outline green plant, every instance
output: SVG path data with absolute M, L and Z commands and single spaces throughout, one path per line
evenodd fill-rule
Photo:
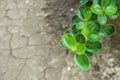
M 90 57 L 94 54 L 100 52 L 100 51 L 102 48 L 101 38 L 108 36 L 112 36 L 116 31 L 114 25 L 110 24 L 107 23 L 108 16 L 111 19 L 115 19 L 119 16 L 120 12 L 120 9 L 117 4 L 118 0 L 80 0 L 79 6 L 78 7 L 75 13 L 75 14 L 72 18 L 72 26 L 70 32 L 71 33 L 65 33 L 61 38 L 60 43 L 62 46 L 63 47 L 69 51 L 70 54 L 71 52 L 75 53 L 74 55 L 74 61 L 77 67 L 78 67 L 83 70 L 88 70 L 90 65 L 89 58 Z

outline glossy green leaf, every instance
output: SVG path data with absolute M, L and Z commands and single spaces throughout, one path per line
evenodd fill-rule
M 103 13 L 102 9 L 101 9 L 100 5 L 96 4 L 93 4 L 91 7 L 91 11 L 95 14 L 99 15 Z
M 107 16 L 104 14 L 100 15 L 98 15 L 98 22 L 102 25 L 106 23 L 107 21 Z
M 109 18 L 112 19 L 117 19 L 119 15 L 120 14 L 113 14 L 115 15 L 110 15 Z
M 109 36 L 113 35 L 116 31 L 115 27 L 113 26 L 115 25 L 107 24 L 105 25 L 103 25 L 101 31 L 100 30 L 100 35 L 105 36 Z
M 86 26 L 86 23 L 83 21 L 80 22 L 76 24 L 76 29 L 81 29 Z
M 100 37 L 99 33 L 95 32 L 91 32 L 89 36 L 89 41 L 94 42 L 98 41 L 99 39 L 100 41 L 101 35 Z
M 120 0 L 110 0 L 110 3 L 108 4 L 115 4 Z
M 93 4 L 99 4 L 100 2 L 100 0 L 92 0 Z
M 85 35 L 83 36 L 88 36 L 90 32 L 88 28 L 87 27 L 83 27 L 82 32 L 81 30 L 81 34 Z
M 75 54 L 74 57 L 74 61 L 77 67 L 80 68 L 80 69 L 85 71 L 86 69 L 87 71 L 90 65 L 89 59 L 88 59 L 87 55 L 83 54 L 84 55 Z
M 104 7 L 105 7 L 109 4 L 110 0 L 101 0 L 101 6 Z
M 88 7 L 84 9 L 83 12 L 84 19 L 89 19 L 92 15 L 92 11 L 91 13 L 90 7 L 89 9 Z
M 92 21 L 87 24 L 87 27 L 91 33 L 93 31 L 96 32 L 100 32 L 101 27 L 100 27 L 99 23 Z
M 105 10 L 105 14 L 108 15 L 112 15 L 116 13 L 117 11 L 117 6 L 115 5 L 110 5 L 106 7 Z
M 102 48 L 102 44 L 101 43 L 97 41 L 98 42 L 93 42 L 87 41 L 86 46 L 88 52 L 93 53 L 99 52 Z
M 75 35 L 76 42 L 81 43 L 85 43 L 86 41 L 86 39 L 84 35 L 79 33 Z
M 83 19 L 82 10 L 83 12 L 83 7 L 81 7 L 76 10 L 76 15 L 77 15 L 79 19 Z
M 83 55 L 81 54 L 85 54 L 86 48 L 87 47 L 83 44 L 78 44 L 76 51 L 76 54 Z
M 72 17 L 72 25 L 76 25 L 75 24 L 80 22 L 80 20 L 78 16 L 76 15 Z
M 80 0 L 80 4 L 81 6 L 87 3 L 89 0 Z
M 67 49 L 69 49 L 75 46 L 76 42 L 74 36 L 68 33 L 67 33 L 65 34 L 61 37 L 61 38 L 60 42 L 63 47 Z

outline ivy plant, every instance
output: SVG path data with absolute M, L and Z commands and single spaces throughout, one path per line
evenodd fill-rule
M 74 53 L 74 62 L 78 68 L 80 68 L 82 70 L 88 70 L 90 66 L 90 63 L 89 58 L 95 54 L 100 52 L 102 48 L 103 44 L 101 43 L 101 39 L 108 36 L 112 36 L 116 31 L 115 26 L 112 24 L 107 23 L 108 18 L 111 19 L 115 19 L 119 16 L 120 12 L 120 9 L 117 4 L 118 0 L 80 0 L 79 5 L 75 12 L 75 14 L 72 18 L 72 20 L 71 29 L 69 33 L 65 33 L 62 37 L 61 36 L 60 43 L 62 46 L 63 47 L 69 51 L 69 53 Z

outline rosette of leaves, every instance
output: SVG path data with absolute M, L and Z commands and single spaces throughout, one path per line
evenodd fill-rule
M 71 31 L 69 33 L 65 33 L 62 37 L 61 36 L 60 43 L 62 46 L 63 47 L 69 51 L 69 53 L 74 53 L 74 61 L 76 65 L 76 66 L 82 70 L 88 70 L 90 66 L 89 58 L 95 54 L 100 52 L 102 48 L 101 38 L 102 39 L 104 37 L 111 36 L 115 33 L 116 29 L 115 29 L 114 25 L 110 24 L 107 23 L 107 17 L 110 17 L 110 19 L 114 19 L 118 17 L 120 13 L 120 12 L 117 5 L 116 7 L 116 3 L 119 1 L 117 0 L 80 0 L 80 4 L 76 11 L 74 16 L 72 18 L 72 24 Z

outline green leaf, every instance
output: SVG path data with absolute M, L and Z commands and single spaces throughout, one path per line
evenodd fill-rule
M 110 0 L 101 0 L 101 6 L 104 7 L 105 7 L 109 4 Z
M 75 46 L 76 44 L 76 42 L 74 36 L 68 33 L 64 34 L 61 38 L 60 42 L 63 47 L 67 49 L 69 49 Z
M 87 41 L 86 46 L 88 52 L 93 53 L 99 52 L 102 48 L 102 44 L 101 43 L 97 41 L 98 42 L 93 42 Z
M 94 42 L 98 41 L 99 39 L 100 41 L 101 35 L 100 37 L 99 33 L 95 32 L 91 32 L 89 36 L 89 41 Z
M 76 29 L 81 29 L 86 26 L 86 23 L 83 21 L 80 22 L 76 24 Z
M 80 4 L 81 6 L 87 3 L 89 0 L 80 0 Z
M 101 27 L 100 27 L 99 23 L 95 22 L 96 21 L 92 21 L 87 24 L 87 27 L 91 33 L 93 31 L 96 32 L 100 32 Z
M 90 32 L 88 28 L 87 27 L 83 27 L 81 33 L 82 34 L 85 36 L 88 36 Z
M 76 42 L 81 43 L 85 43 L 86 41 L 85 36 L 82 34 L 79 33 L 75 35 Z
M 76 29 L 76 25 L 73 25 L 71 29 L 71 32 L 69 33 L 76 34 L 81 32 L 81 29 Z
M 115 4 L 120 0 L 110 0 L 110 3 L 108 4 Z
M 113 19 L 117 19 L 119 15 L 120 14 L 113 14 L 115 15 L 110 15 L 109 18 L 115 20 Z
M 100 2 L 100 0 L 92 0 L 93 4 L 99 4 Z
M 84 9 L 83 12 L 84 19 L 89 19 L 92 15 L 92 11 L 91 13 L 90 7 L 89 9 L 88 7 Z
M 91 10 L 94 14 L 101 15 L 103 12 L 100 6 L 101 5 L 95 4 L 94 3 L 91 7 Z
M 88 57 L 94 56 L 93 55 L 93 53 L 91 53 L 87 51 L 85 52 Z
M 98 22 L 102 25 L 106 23 L 107 21 L 107 16 L 104 14 L 100 15 L 98 15 Z
M 72 18 L 72 25 L 77 25 L 75 24 L 80 22 L 80 20 L 77 15 L 74 15 Z
M 77 67 L 80 68 L 80 69 L 85 71 L 88 70 L 88 69 L 90 65 L 90 63 L 88 58 L 84 53 L 83 55 L 75 54 L 74 57 L 74 61 Z
M 76 51 L 76 54 L 83 55 L 81 54 L 85 54 L 86 48 L 87 47 L 83 44 L 78 44 Z
M 100 30 L 100 35 L 105 37 L 106 36 L 112 36 L 116 31 L 115 27 L 113 26 L 115 25 L 107 24 L 105 25 L 103 25 L 101 31 Z
M 76 10 L 76 15 L 77 15 L 79 19 L 83 19 L 82 10 L 83 12 L 83 7 L 81 7 Z
M 117 6 L 115 5 L 110 5 L 106 7 L 105 10 L 105 14 L 108 15 L 112 15 L 116 13 L 117 11 Z

